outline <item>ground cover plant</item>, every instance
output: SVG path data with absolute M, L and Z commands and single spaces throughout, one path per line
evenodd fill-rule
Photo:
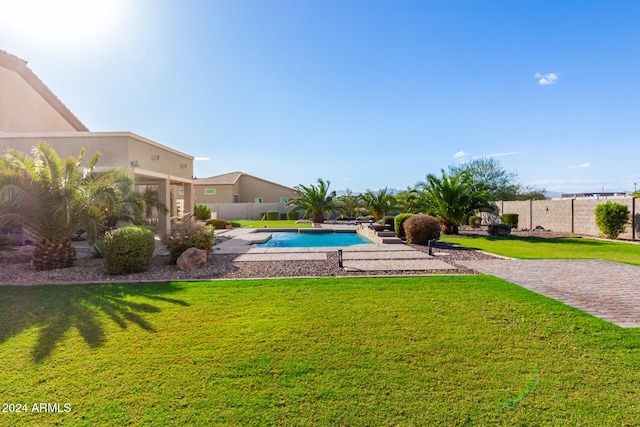
M 636 244 L 584 238 L 560 238 L 514 237 L 491 236 L 455 237 L 447 236 L 440 239 L 443 241 L 508 257 L 524 259 L 599 259 L 625 263 L 635 265 L 640 265 L 640 245 Z
M 296 220 L 240 220 L 236 221 L 243 227 L 256 228 L 265 228 L 263 227 L 272 228 L 299 228 L 310 227 L 313 225 L 310 223 L 296 223 Z
M 489 275 L 457 277 L 363 278 L 229 281 L 51 286 L 0 287 L 0 350 L 3 373 L 0 391 L 6 410 L 27 403 L 27 412 L 0 412 L 0 425 L 134 425 L 346 425 L 353 426 L 376 425 L 635 425 L 640 418 L 636 387 L 640 378 L 640 329 L 624 329 Z M 60 413 L 34 412 L 33 403 L 59 404 Z

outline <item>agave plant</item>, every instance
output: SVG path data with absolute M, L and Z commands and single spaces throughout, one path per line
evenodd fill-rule
M 52 148 L 44 142 L 39 142 L 32 152 L 32 156 L 20 151 L 10 149 L 0 160 L 0 198 L 3 202 L 0 206 L 0 224 L 19 226 L 36 241 L 32 259 L 32 267 L 39 270 L 46 270 L 74 266 L 76 259 L 76 251 L 71 242 L 72 236 L 82 229 L 88 229 L 90 236 L 96 237 L 98 227 L 111 213 L 120 211 L 125 199 L 123 189 L 133 187 L 133 181 L 124 170 L 116 169 L 98 171 L 94 170 L 101 153 L 95 153 L 88 161 L 85 169 L 80 168 L 86 151 L 81 149 L 79 157 L 62 160 Z

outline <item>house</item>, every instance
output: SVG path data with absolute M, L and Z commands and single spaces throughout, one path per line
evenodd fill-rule
M 134 176 L 136 184 L 157 186 L 160 201 L 171 209 L 167 215 L 160 214 L 157 231 L 162 234 L 169 230 L 171 221 L 176 215 L 176 200 L 183 197 L 185 206 L 193 206 L 193 156 L 181 152 L 130 132 L 91 132 L 36 75 L 27 65 L 25 61 L 0 49 L 0 154 L 11 148 L 28 152 L 41 140 L 51 145 L 62 158 L 78 155 L 84 146 L 87 160 L 97 151 L 103 153 L 98 163 L 98 167 L 119 167 L 127 170 Z
M 241 172 L 233 172 L 206 178 L 194 178 L 195 202 L 210 207 L 218 217 L 229 219 L 260 219 L 260 213 L 270 210 L 277 210 L 283 214 L 289 209 L 286 205 L 290 199 L 300 197 L 295 189 Z

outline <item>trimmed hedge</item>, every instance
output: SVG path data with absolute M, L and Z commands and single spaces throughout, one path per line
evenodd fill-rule
M 519 215 L 514 213 L 506 213 L 501 216 L 501 218 L 503 223 L 508 225 L 512 228 L 518 228 Z
M 300 215 L 300 211 L 297 209 L 293 209 L 287 212 L 287 218 L 290 220 L 298 220 Z
M 423 245 L 427 244 L 431 240 L 435 240 L 440 237 L 441 229 L 441 224 L 437 219 L 429 215 L 421 214 L 416 214 L 409 218 L 404 223 L 404 229 L 408 243 Z
M 278 220 L 279 218 L 279 212 L 276 210 L 270 210 L 266 212 L 266 219 L 269 220 Z
M 145 271 L 148 267 L 154 254 L 155 246 L 155 237 L 153 232 L 147 228 L 136 226 L 128 226 L 108 231 L 105 235 L 104 240 L 105 250 L 104 254 L 105 262 L 105 273 L 112 275 L 119 275 Z
M 394 219 L 394 230 L 396 234 L 399 238 L 404 239 L 406 238 L 406 236 L 404 228 L 404 222 L 408 219 L 414 215 L 415 214 L 409 213 L 403 213 L 405 214 L 400 214 L 395 216 Z

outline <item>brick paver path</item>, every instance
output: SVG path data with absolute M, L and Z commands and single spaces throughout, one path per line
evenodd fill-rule
M 496 276 L 548 297 L 552 298 L 625 328 L 640 327 L 640 267 L 607 261 L 597 260 L 472 260 L 459 263 L 485 274 Z

